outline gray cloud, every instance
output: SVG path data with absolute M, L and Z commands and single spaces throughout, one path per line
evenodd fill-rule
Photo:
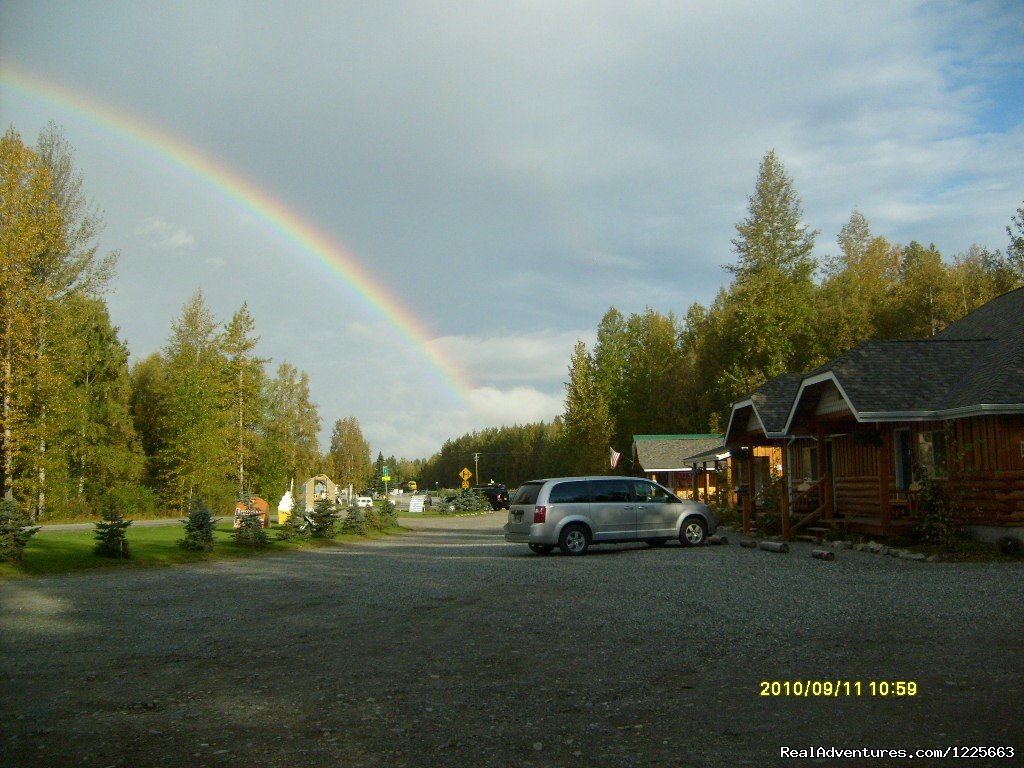
M 264 354 L 309 370 L 327 430 L 339 416 L 357 415 L 376 449 L 395 454 L 428 454 L 454 433 L 552 410 L 578 329 L 593 329 L 608 306 L 636 313 L 647 307 L 683 314 L 692 301 L 710 302 L 725 280 L 735 223 L 743 217 L 761 156 L 774 147 L 793 176 L 823 255 L 855 207 L 890 240 L 934 242 L 949 258 L 974 243 L 1003 248 L 1007 220 L 1023 197 L 1024 155 L 1021 13 L 1014 3 L 894 4 L 882 1 L 854 3 L 348 3 L 241 6 L 231 3 L 81 5 L 61 2 L 5 4 L 0 9 L 1 59 L 149 123 L 223 162 L 346 247 L 467 373 L 474 386 L 453 400 L 425 359 L 341 280 L 260 218 L 165 159 L 128 146 L 83 115 L 0 86 L 4 117 L 30 138 L 49 117 L 64 125 L 92 194 L 106 213 L 105 247 L 123 251 L 111 310 L 136 356 L 159 347 L 184 300 L 199 286 L 225 320 L 247 298 L 263 338 Z M 189 249 L 190 258 L 165 265 L 176 249 Z

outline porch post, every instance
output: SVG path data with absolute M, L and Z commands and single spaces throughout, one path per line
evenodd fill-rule
M 747 458 L 746 485 L 747 490 L 743 502 L 743 525 L 744 533 L 749 535 L 751 531 L 751 520 L 753 504 L 753 498 L 755 493 L 754 462 L 754 449 L 751 445 Z
M 820 483 L 819 487 L 826 520 L 832 521 L 834 515 L 832 490 L 831 486 L 832 478 L 828 470 L 827 459 L 827 448 L 824 430 L 819 426 L 816 441 L 819 469 L 819 478 Z
M 878 452 L 878 465 L 881 522 L 884 530 L 889 525 L 891 510 L 890 504 L 891 488 L 891 467 L 892 463 L 891 450 L 891 429 L 883 428 L 881 432 L 882 436 L 882 444 Z
M 784 541 L 789 541 L 790 535 L 789 496 L 789 475 L 788 446 L 783 446 L 782 453 L 782 474 L 780 488 L 780 503 L 782 534 Z
M 703 490 L 704 494 L 703 502 L 706 504 L 710 504 L 710 499 L 709 480 L 707 470 L 707 463 L 706 461 L 702 463 Z

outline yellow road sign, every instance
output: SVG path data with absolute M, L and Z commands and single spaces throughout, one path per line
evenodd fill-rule
M 469 487 L 469 481 L 467 480 L 463 480 L 461 484 L 462 489 L 468 489 Z
M 465 485 L 472 476 L 472 472 L 467 468 L 464 468 L 460 471 L 459 476 L 464 482 L 464 487 L 468 487 L 468 485 Z

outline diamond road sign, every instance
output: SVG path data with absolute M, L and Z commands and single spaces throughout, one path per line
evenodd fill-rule
M 468 482 L 468 481 L 472 476 L 472 472 L 467 468 L 463 468 L 459 474 L 459 476 L 464 482 Z

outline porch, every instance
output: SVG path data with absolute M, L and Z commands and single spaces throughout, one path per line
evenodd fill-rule
M 832 488 L 833 480 L 827 472 L 814 483 L 802 482 L 791 496 L 784 477 L 780 477 L 777 502 L 781 520 L 782 537 L 786 541 L 803 538 L 820 539 L 839 532 L 885 539 L 911 535 L 915 532 L 920 521 L 920 516 L 913 493 L 905 491 L 891 491 L 887 515 L 885 504 L 878 504 L 878 514 L 849 514 L 836 508 Z M 745 494 L 742 507 L 744 533 L 751 535 L 754 531 L 759 516 L 765 513 L 765 498 L 760 501 Z

